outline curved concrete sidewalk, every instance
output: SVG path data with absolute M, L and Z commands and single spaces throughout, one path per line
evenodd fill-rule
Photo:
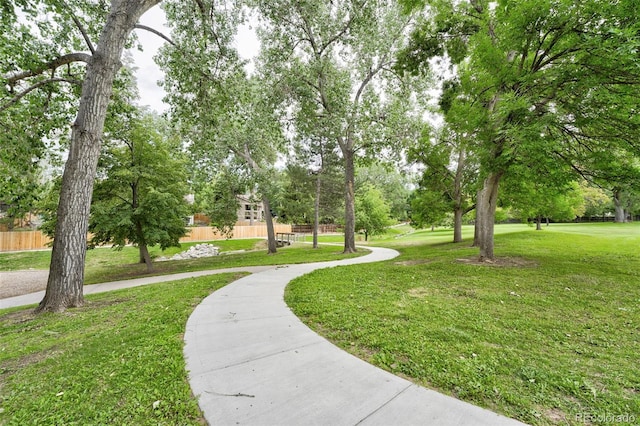
M 184 352 L 191 386 L 210 425 L 430 425 L 446 426 L 451 425 L 523 425 L 516 421 L 461 401 L 418 386 L 371 365 L 341 350 L 309 329 L 292 313 L 283 300 L 284 289 L 290 280 L 319 268 L 386 260 L 398 255 L 394 250 L 368 247 L 373 251 L 368 256 L 339 261 L 281 267 L 260 272 L 233 282 L 209 296 L 196 308 L 187 323 Z

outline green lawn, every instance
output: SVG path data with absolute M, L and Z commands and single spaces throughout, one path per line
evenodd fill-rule
M 268 255 L 266 251 L 265 240 L 250 239 L 246 240 L 221 240 L 210 242 L 221 248 L 221 253 L 240 250 L 248 250 L 245 252 L 228 254 L 214 257 L 176 261 L 154 262 L 154 271 L 148 272 L 145 265 L 138 263 L 138 250 L 133 247 L 126 247 L 119 251 L 106 248 L 101 248 L 88 251 L 85 269 L 85 284 L 90 284 L 134 278 L 152 275 L 163 275 L 183 272 L 244 266 L 275 265 L 316 262 L 356 256 L 366 254 L 364 252 L 342 256 L 340 247 L 330 246 L 320 246 L 317 250 L 306 244 L 295 244 L 278 249 L 276 254 Z M 0 253 L 0 270 L 17 270 L 30 268 L 39 269 L 46 269 L 50 261 L 50 251 L 30 251 L 32 252 Z M 151 250 L 154 256 L 170 256 L 198 243 L 188 243 L 179 248 L 170 248 L 162 252 L 158 247 Z
M 160 284 L 88 296 L 85 307 L 70 310 L 63 314 L 48 314 L 34 316 L 31 309 L 13 309 L 0 311 L 0 425 L 204 425 L 196 400 L 191 394 L 182 353 L 183 343 L 182 338 L 188 316 L 201 300 L 215 290 L 238 278 L 242 274 L 223 274 Z
M 0 310 L 0 425 L 41 424 L 45 425 L 64 424 L 92 425 L 111 424 L 152 425 L 174 425 L 203 424 L 196 400 L 191 395 L 182 354 L 182 338 L 188 316 L 205 296 L 243 275 L 239 274 L 224 274 L 158 284 L 86 297 L 87 304 L 83 308 L 71 309 L 62 314 L 33 315 L 33 307 Z M 233 240 L 215 244 L 227 250 L 252 249 L 247 252 L 194 260 L 163 262 L 157 264 L 155 274 L 251 265 L 284 264 L 342 259 L 353 255 L 343 255 L 339 247 L 327 246 L 315 249 L 305 243 L 279 249 L 277 254 L 267 255 L 263 246 L 265 241 L 251 240 Z M 144 271 L 144 265 L 120 263 L 137 261 L 137 251 L 132 247 L 119 252 L 105 249 L 91 251 L 87 269 L 89 282 L 138 276 Z M 0 255 L 8 270 L 49 260 L 47 251 Z M 173 249 L 163 254 L 170 255 L 178 250 Z
M 0 253 L 0 269 L 4 271 L 30 269 L 48 269 L 51 257 L 51 250 L 11 252 Z M 124 264 L 138 263 L 139 258 L 139 250 L 134 247 L 124 247 L 121 251 L 105 247 L 87 250 L 86 268 L 118 266 Z M 205 242 L 220 247 L 220 252 L 242 250 L 251 250 L 262 243 L 264 239 L 237 239 L 235 240 L 220 240 Z M 180 247 L 170 247 L 163 251 L 157 246 L 149 248 L 152 258 L 163 256 L 169 257 L 202 242 L 182 243 Z
M 539 232 L 525 225 L 497 226 L 496 253 L 501 261 L 492 266 L 474 264 L 478 252 L 467 244 L 450 245 L 451 230 L 417 231 L 401 226 L 369 243 L 399 248 L 402 256 L 389 262 L 321 270 L 295 281 L 287 290 L 287 301 L 304 321 L 342 347 L 375 364 L 417 382 L 534 425 L 584 424 L 576 415 L 635 415 L 636 424 L 640 415 L 640 376 L 636 373 L 640 360 L 640 251 L 640 224 L 554 225 Z M 146 286 L 87 297 L 88 305 L 59 314 L 33 315 L 30 307 L 0 311 L 0 424 L 14 425 L 31 424 L 203 424 L 196 402 L 191 396 L 184 368 L 182 334 L 189 314 L 202 298 L 239 276 L 227 274 Z M 174 270 L 336 259 L 340 250 L 334 246 L 318 250 L 296 244 L 270 257 L 262 250 L 178 264 Z M 136 262 L 137 251 L 115 252 L 105 249 L 91 256 L 116 256 L 100 265 L 96 258 L 89 271 L 113 270 L 124 277 L 140 265 L 118 266 L 120 262 Z M 47 252 L 31 252 L 26 264 L 34 264 Z M 470 236 L 473 228 L 465 228 L 465 235 Z
M 632 416 L 640 422 L 640 273 L 640 224 L 553 224 L 540 232 L 521 224 L 496 227 L 496 251 L 499 261 L 493 265 L 475 265 L 477 249 L 470 248 L 468 242 L 456 245 L 447 242 L 452 236 L 449 230 L 419 231 L 379 240 L 372 243 L 398 248 L 403 255 L 385 263 L 320 270 L 296 280 L 288 287 L 286 299 L 297 315 L 313 328 L 340 346 L 372 363 L 416 382 L 531 424 L 584 424 L 578 416 L 582 414 Z M 473 234 L 470 226 L 464 230 L 466 235 Z

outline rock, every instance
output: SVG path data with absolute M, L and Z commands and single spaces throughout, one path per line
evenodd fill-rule
M 156 259 L 156 261 L 179 260 L 191 259 L 216 256 L 219 255 L 219 248 L 213 245 L 209 244 L 198 244 L 191 247 L 187 250 L 183 252 L 179 253 L 175 255 L 170 258 L 166 258 L 162 257 Z

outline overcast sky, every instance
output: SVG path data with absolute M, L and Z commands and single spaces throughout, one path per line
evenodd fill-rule
M 163 78 L 163 73 L 155 63 L 153 58 L 164 41 L 156 35 L 144 30 L 135 30 L 144 49 L 143 53 L 135 49 L 130 51 L 133 56 L 137 68 L 136 75 L 141 98 L 139 103 L 159 112 L 163 112 L 168 108 L 162 101 L 164 90 L 156 84 Z M 241 57 L 246 59 L 250 59 L 256 56 L 259 50 L 259 44 L 255 32 L 247 25 L 243 25 L 239 29 L 236 39 L 236 46 Z M 140 23 L 155 29 L 170 37 L 170 30 L 165 27 L 166 19 L 160 6 L 155 6 L 142 16 Z

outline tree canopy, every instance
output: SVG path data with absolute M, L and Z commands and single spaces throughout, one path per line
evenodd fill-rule
M 126 124 L 125 131 L 107 141 L 108 148 L 101 157 L 98 167 L 98 181 L 94 188 L 89 227 L 92 236 L 89 246 L 111 244 L 119 249 L 130 243 L 140 249 L 140 261 L 145 263 L 148 269 L 152 269 L 152 261 L 147 247 L 157 245 L 164 249 L 171 246 L 179 246 L 179 239 L 187 233 L 186 224 L 189 208 L 185 198 L 188 192 L 184 160 L 179 156 L 180 147 L 171 142 L 167 134 L 168 126 L 161 120 L 148 113 L 133 116 Z
M 493 259 L 493 223 L 500 181 L 515 167 L 525 166 L 538 171 L 538 179 L 545 179 L 544 170 L 550 162 L 562 162 L 577 167 L 596 152 L 605 155 L 615 146 L 637 156 L 637 133 L 640 122 L 636 112 L 640 74 L 637 64 L 637 47 L 640 39 L 636 17 L 640 6 L 635 1 L 624 1 L 613 4 L 594 0 L 577 3 L 569 0 L 482 1 L 472 0 L 453 3 L 444 1 L 403 1 L 406 8 L 422 8 L 427 2 L 430 15 L 412 35 L 410 46 L 400 54 L 404 68 L 416 72 L 426 67 L 430 58 L 446 55 L 455 66 L 454 91 L 448 98 L 449 108 L 445 118 L 459 130 L 472 134 L 477 143 L 472 148 L 480 163 L 480 178 L 483 183 L 478 195 L 477 222 L 479 228 L 480 258 Z

